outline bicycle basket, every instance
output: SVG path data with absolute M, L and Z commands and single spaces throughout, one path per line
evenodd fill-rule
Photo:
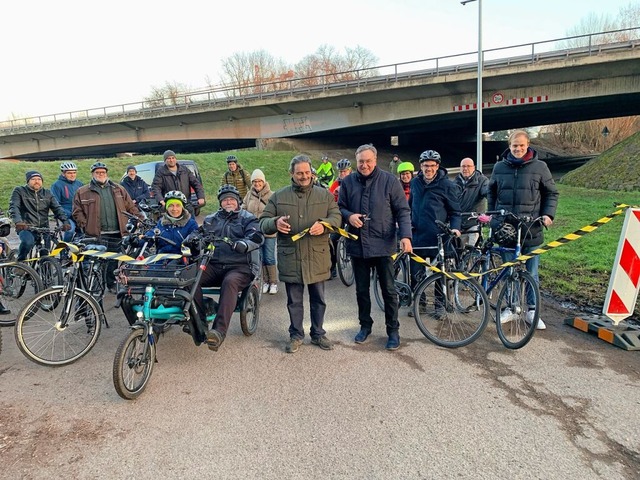
M 186 266 L 181 266 L 167 262 L 159 262 L 148 265 L 136 265 L 126 264 L 122 265 L 120 272 L 120 278 L 123 283 L 127 285 L 148 285 L 148 284 L 181 288 L 193 285 L 196 279 L 198 271 L 198 264 L 193 264 Z
M 492 235 L 492 241 L 496 243 L 501 246 L 508 247 L 515 247 L 517 240 L 517 232 L 515 227 L 511 224 L 505 222 L 495 229 Z

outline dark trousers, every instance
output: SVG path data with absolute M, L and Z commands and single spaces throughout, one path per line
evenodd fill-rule
M 374 268 L 377 270 L 385 307 L 385 319 L 387 334 L 399 331 L 398 312 L 398 299 L 394 284 L 394 280 L 393 261 L 391 257 L 383 257 L 361 258 L 352 256 L 351 258 L 354 272 L 358 310 L 358 317 L 361 328 L 371 329 L 373 322 L 371 315 L 371 300 L 370 293 L 371 275 Z
M 218 301 L 218 306 L 213 328 L 226 335 L 231 318 L 236 307 L 239 293 L 250 284 L 253 277 L 249 266 L 235 266 L 232 268 L 226 268 L 223 266 L 209 264 L 207 268 L 202 275 L 199 287 L 195 290 L 194 299 L 199 314 L 203 321 L 205 311 L 203 298 L 202 287 L 220 287 L 220 293 Z
M 98 244 L 106 246 L 108 252 L 117 253 L 121 251 L 121 243 L 122 237 L 120 233 L 106 233 L 99 236 Z M 114 272 L 118 267 L 118 260 L 108 260 L 106 267 L 106 277 L 107 285 L 110 287 L 114 285 L 116 280 Z
M 304 339 L 304 334 L 303 322 L 304 316 L 304 307 L 303 302 L 304 290 L 305 284 L 289 283 L 285 283 L 287 298 L 287 308 L 289 313 L 290 321 L 289 333 L 291 338 Z M 324 336 L 326 332 L 323 328 L 324 315 L 326 310 L 326 304 L 324 299 L 325 281 L 307 285 L 309 296 L 311 325 L 310 332 L 311 339 Z

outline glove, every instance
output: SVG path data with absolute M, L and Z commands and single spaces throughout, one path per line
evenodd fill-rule
M 69 224 L 63 224 L 61 228 L 64 232 L 71 230 L 71 225 Z
M 233 250 L 239 253 L 246 253 L 248 249 L 248 247 L 247 243 L 241 240 L 242 241 L 238 241 L 234 242 L 233 247 L 232 245 Z
M 23 222 L 19 222 L 15 224 L 15 228 L 16 232 L 19 232 L 27 229 L 27 224 Z

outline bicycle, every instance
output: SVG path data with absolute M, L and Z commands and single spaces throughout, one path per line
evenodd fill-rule
M 85 238 L 76 244 L 64 243 L 59 244 L 67 251 L 72 262 L 65 272 L 64 281 L 60 284 L 41 291 L 25 304 L 18 316 L 15 329 L 15 337 L 19 350 L 29 359 L 38 364 L 48 366 L 60 366 L 72 363 L 83 357 L 92 349 L 100 335 L 102 323 L 109 327 L 101 304 L 106 285 L 106 272 L 103 267 L 107 260 L 101 257 L 107 248 L 102 245 L 89 244 L 96 238 Z
M 62 227 L 58 225 L 52 228 L 46 227 L 38 227 L 29 225 L 27 228 L 34 236 L 35 242 L 27 257 L 24 262 L 29 264 L 38 274 L 45 289 L 55 285 L 59 285 L 62 281 L 62 268 L 59 260 L 49 255 L 56 244 L 56 239 L 60 239 Z M 12 250 L 12 259 L 15 259 L 16 251 Z
M 339 277 L 344 285 L 348 287 L 354 284 L 355 278 L 351 258 L 346 249 L 346 237 L 340 236 L 337 242 L 336 251 L 336 265 Z
M 38 273 L 33 268 L 26 264 L 5 259 L 0 261 L 0 306 L 4 307 L 4 312 L 0 314 L 0 326 L 11 326 L 15 325 L 18 314 L 22 309 L 24 304 L 44 288 Z
M 481 284 L 491 302 L 491 306 L 495 309 L 495 317 L 497 333 L 504 346 L 510 349 L 520 349 L 529 342 L 535 332 L 539 317 L 540 307 L 540 294 L 538 285 L 530 273 L 526 271 L 525 262 L 515 260 L 502 264 L 504 257 L 511 256 L 517 259 L 521 254 L 521 241 L 529 227 L 541 221 L 541 216 L 535 219 L 525 216 L 521 216 L 503 210 L 486 213 L 503 220 L 502 224 L 486 241 L 470 252 L 466 260 L 469 271 L 482 274 Z
M 216 302 L 209 296 L 221 293 L 218 287 L 202 287 L 205 298 L 205 319 L 201 318 L 193 302 L 193 297 L 203 273 L 213 256 L 216 242 L 223 241 L 229 243 L 229 239 L 205 236 L 199 239 L 202 254 L 198 261 L 185 265 L 161 265 L 161 269 L 149 267 L 160 260 L 181 260 L 184 255 L 172 254 L 163 254 L 125 263 L 122 267 L 120 275 L 124 286 L 124 299 L 135 313 L 137 320 L 131 326 L 131 331 L 119 346 L 115 354 L 112 372 L 114 387 L 121 398 L 130 400 L 138 397 L 146 388 L 154 367 L 158 334 L 170 325 L 182 325 L 183 331 L 190 334 L 198 347 L 206 338 L 207 324 L 216 320 Z M 258 276 L 239 294 L 235 311 L 240 312 L 240 324 L 244 335 L 249 336 L 255 333 L 259 320 L 260 285 Z

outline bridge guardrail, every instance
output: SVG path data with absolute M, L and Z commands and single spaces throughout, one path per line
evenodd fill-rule
M 213 106 L 226 107 L 270 98 L 291 97 L 318 92 L 393 83 L 400 81 L 454 73 L 473 72 L 477 70 L 477 62 L 471 61 L 476 52 L 458 54 L 374 67 L 328 75 L 294 78 L 289 80 L 245 85 L 222 86 L 187 93 L 176 99 L 164 99 L 162 105 L 151 105 L 146 101 L 100 107 L 76 111 L 44 115 L 0 122 L 0 133 L 5 134 L 23 133 L 48 127 L 77 126 L 92 120 L 105 120 L 126 117 L 152 116 L 172 111 L 208 108 Z M 629 28 L 496 48 L 483 50 L 483 68 L 490 69 L 521 64 L 536 63 L 555 59 L 598 54 L 636 48 L 640 45 L 640 27 Z M 586 43 L 575 47 L 568 47 L 544 51 L 536 51 L 537 47 L 554 43 L 565 42 L 568 46 L 571 42 Z M 621 41 L 593 43 L 596 38 L 627 38 Z M 515 51 L 512 56 L 491 58 L 502 52 Z M 466 57 L 470 62 L 459 63 Z M 344 81 L 343 77 L 353 77 Z

